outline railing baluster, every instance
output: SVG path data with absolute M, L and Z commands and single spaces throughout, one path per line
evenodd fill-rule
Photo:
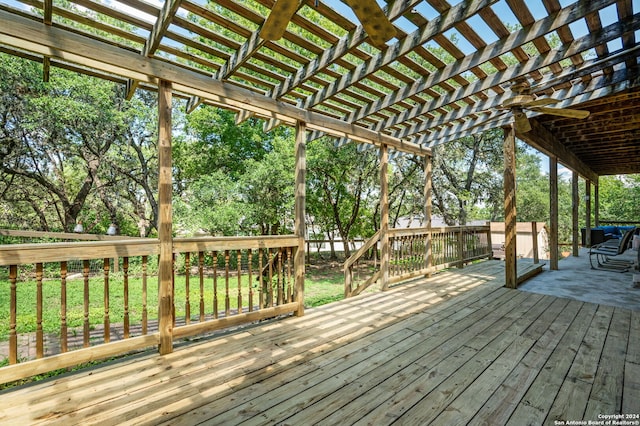
M 66 287 L 67 271 L 67 261 L 62 261 L 64 262 L 60 262 L 61 274 L 61 323 L 60 328 L 61 348 L 61 352 L 66 353 L 68 350 L 67 327 L 67 291 Z
M 258 275 L 258 279 L 259 283 L 258 285 L 259 299 L 259 309 L 263 308 L 265 306 L 264 303 L 263 279 L 263 249 L 259 247 Z
M 90 334 L 89 311 L 89 280 L 90 264 L 89 260 L 84 260 L 83 263 L 83 347 L 89 347 L 90 343 Z
M 148 331 L 148 319 L 147 296 L 147 266 L 148 256 L 142 256 L 142 334 L 146 335 Z
M 176 255 L 174 252 L 172 255 L 172 266 L 171 283 L 171 287 L 172 315 L 172 319 L 173 327 L 177 326 L 176 325 L 176 318 L 175 291 L 176 259 Z
M 199 314 L 199 321 L 203 322 L 205 317 L 205 313 L 204 290 L 204 252 L 200 251 L 198 254 L 198 262 L 199 284 L 200 295 Z
M 292 257 L 292 251 L 291 247 L 286 247 L 287 271 L 287 302 L 293 302 L 293 291 L 292 286 L 293 282 L 292 275 L 291 261 Z
M 218 256 L 217 251 L 213 251 L 212 254 L 213 259 L 212 263 L 213 269 L 213 316 L 216 320 L 218 317 L 218 298 L 217 279 L 218 275 L 217 274 L 217 268 Z
M 9 328 L 10 326 L 9 337 L 9 364 L 17 364 L 17 290 L 17 265 L 10 265 L 9 270 L 10 292 L 10 321 Z
M 242 281 L 241 266 L 242 254 L 241 250 L 237 250 L 236 252 L 237 256 L 237 277 L 238 291 L 237 298 L 238 314 L 242 313 L 242 284 L 241 279 Z
M 128 274 L 129 266 L 129 258 L 124 256 L 123 261 L 123 272 L 124 310 L 124 339 L 129 338 L 130 334 L 130 329 L 129 306 L 129 278 Z
M 190 254 L 188 251 L 185 255 L 185 290 L 186 294 L 185 301 L 185 323 L 190 325 L 190 265 Z
M 110 342 L 110 337 L 109 298 L 109 281 L 110 259 L 105 257 L 103 262 L 104 282 L 103 298 L 104 310 L 104 315 L 103 319 L 104 325 L 104 342 L 106 343 Z
M 229 250 L 225 250 L 224 254 L 225 268 L 225 317 L 229 317 L 230 313 L 230 294 L 229 281 L 230 257 Z
M 252 264 L 252 250 L 248 248 L 248 253 L 247 255 L 248 259 L 247 263 L 248 263 L 248 305 L 249 312 L 253 312 L 253 287 Z
M 42 286 L 43 276 L 43 263 L 37 263 L 36 266 L 37 303 L 36 336 L 36 357 L 41 359 L 44 355 L 44 342 L 43 327 L 42 323 L 43 319 L 43 290 Z
M 277 259 L 277 270 L 276 268 L 277 274 L 277 305 L 283 305 L 283 288 L 284 282 L 282 263 L 282 248 L 278 248 Z
M 274 307 L 273 280 L 273 258 L 271 248 L 267 249 L 268 257 L 267 262 L 268 260 L 268 289 L 267 287 L 268 296 L 267 298 L 269 307 Z

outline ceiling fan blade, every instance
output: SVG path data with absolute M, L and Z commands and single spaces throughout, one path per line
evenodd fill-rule
M 384 13 L 384 12 L 375 0 L 346 0 L 346 2 L 351 8 L 361 23 L 371 42 L 375 47 L 382 48 L 386 47 L 386 42 L 396 36 L 396 29 Z
M 553 104 L 558 102 L 558 100 L 557 99 L 547 98 L 539 98 L 541 99 L 536 99 L 532 101 L 525 103 L 523 106 L 528 108 L 535 107 L 543 106 Z
M 516 95 L 512 97 L 505 99 L 502 104 L 503 107 L 521 106 L 525 104 L 527 104 L 534 101 L 535 99 L 533 96 L 529 95 Z
M 550 98 L 543 98 L 537 99 L 531 95 L 516 95 L 503 101 L 502 106 L 507 108 L 514 107 L 523 107 L 528 108 L 532 107 L 543 106 L 553 104 L 558 102 L 558 100 Z
M 583 119 L 589 116 L 590 112 L 585 110 L 581 110 L 561 108 L 534 107 L 530 110 L 540 112 L 546 114 L 565 117 L 570 118 L 574 118 Z
M 514 118 L 514 129 L 519 133 L 526 133 L 532 130 L 532 128 L 528 118 L 522 110 L 518 108 L 513 108 L 512 110 Z
M 276 0 L 276 1 L 270 13 L 260 31 L 260 37 L 265 40 L 279 40 L 283 35 L 289 22 L 296 12 L 300 4 L 299 0 Z

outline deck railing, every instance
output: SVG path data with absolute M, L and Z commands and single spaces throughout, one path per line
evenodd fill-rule
M 160 242 L 156 239 L 134 239 L 117 241 L 67 242 L 40 244 L 17 244 L 0 246 L 0 295 L 9 301 L 9 312 L 0 312 L 0 341 L 5 341 L 5 365 L 0 368 L 0 383 L 6 382 L 154 346 L 159 345 L 157 260 Z M 293 274 L 293 259 L 300 240 L 293 236 L 268 236 L 177 239 L 173 241 L 174 264 L 173 287 L 173 338 L 177 339 L 206 333 L 219 329 L 291 313 L 299 308 Z M 69 264 L 81 265 L 80 271 L 70 274 Z M 95 265 L 98 261 L 103 266 L 96 274 Z M 120 272 L 113 272 L 116 261 Z
M 457 226 L 454 227 L 389 229 L 390 257 L 389 261 L 388 284 L 431 273 L 437 270 L 454 266 L 461 267 L 467 262 L 492 256 L 490 226 Z M 343 267 L 345 275 L 345 297 L 355 296 L 382 278 L 383 273 L 379 256 L 380 231 L 378 232 L 344 263 Z

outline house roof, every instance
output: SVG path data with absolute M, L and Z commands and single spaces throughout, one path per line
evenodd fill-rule
M 429 148 L 484 129 L 511 125 L 511 112 L 496 108 L 513 95 L 513 82 L 526 80 L 535 98 L 555 98 L 559 107 L 583 108 L 592 112 L 588 120 L 566 119 L 530 113 L 533 130 L 520 137 L 591 179 L 599 174 L 640 173 L 638 100 L 640 81 L 638 69 L 640 12 L 631 0 L 580 0 L 576 1 L 470 0 L 451 4 L 444 0 L 398 0 L 388 2 L 384 8 L 398 34 L 381 50 L 373 46 L 357 19 L 337 0 L 303 1 L 280 41 L 262 40 L 259 31 L 274 4 L 273 0 L 158 0 L 76 0 L 72 3 L 32 0 L 4 0 L 0 5 L 0 51 L 43 62 L 45 79 L 52 65 L 93 74 L 122 83 L 127 97 L 137 88 L 155 88 L 161 79 L 171 81 L 175 95 L 189 98 L 189 111 L 203 103 L 235 110 L 239 122 L 252 115 L 266 119 L 266 127 L 306 121 L 309 141 L 327 133 L 342 142 L 350 140 L 388 145 L 402 151 L 426 154 Z

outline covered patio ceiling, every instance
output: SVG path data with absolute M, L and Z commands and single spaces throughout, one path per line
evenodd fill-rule
M 270 41 L 260 38 L 260 30 L 275 2 L 271 0 L 118 0 L 61 2 L 49 0 L 0 0 L 0 51 L 43 62 L 45 80 L 52 66 L 98 75 L 121 83 L 128 98 L 136 88 L 156 89 L 159 80 L 171 80 L 175 94 L 189 99 L 188 111 L 204 103 L 235 110 L 239 122 L 253 115 L 267 120 L 266 128 L 301 120 L 307 122 L 309 140 L 328 133 L 340 139 L 386 144 L 399 150 L 418 153 L 473 132 L 511 124 L 512 112 L 497 108 L 513 95 L 514 81 L 526 81 L 534 98 L 556 98 L 552 107 L 585 109 L 592 113 L 586 120 L 570 119 L 528 112 L 534 130 L 520 137 L 591 179 L 600 175 L 640 172 L 639 60 L 640 10 L 633 0 L 470 0 L 451 4 L 444 0 L 399 0 L 387 2 L 383 9 L 395 26 L 396 36 L 380 49 L 374 46 L 348 6 L 336 0 L 303 0 L 281 40 Z

